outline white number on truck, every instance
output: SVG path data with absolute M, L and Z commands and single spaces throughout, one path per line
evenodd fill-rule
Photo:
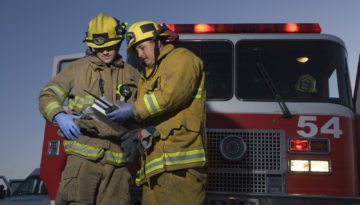
M 298 128 L 304 128 L 302 129 L 297 130 L 298 134 L 303 137 L 313 137 L 317 135 L 319 130 L 317 123 L 316 125 L 317 120 L 317 116 L 300 116 L 299 119 L 298 124 Z M 320 134 L 331 134 L 336 138 L 340 138 L 340 137 L 343 133 L 343 132 L 340 128 L 340 122 L 339 117 L 331 117 L 320 129 Z

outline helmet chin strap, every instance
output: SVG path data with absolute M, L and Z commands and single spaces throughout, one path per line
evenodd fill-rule
M 159 45 L 158 47 L 159 41 L 157 40 L 155 40 L 154 53 L 154 63 L 152 67 L 153 67 L 153 68 L 151 72 L 147 77 L 146 73 L 146 69 L 143 70 L 143 75 L 145 78 L 147 80 L 153 76 L 158 68 L 158 57 L 160 52 L 159 51 Z
M 86 53 L 86 56 L 93 55 L 95 52 L 93 48 L 89 47 L 86 49 L 85 55 Z
M 153 72 L 155 72 L 157 70 L 158 66 L 158 59 L 160 51 L 159 50 L 159 41 L 157 40 L 155 40 L 154 53 L 154 63 L 153 68 L 154 66 Z
M 154 49 L 154 62 L 152 71 L 149 76 L 146 76 L 146 72 L 144 72 L 144 75 L 145 79 L 148 79 L 153 76 L 156 71 L 158 68 L 158 59 L 160 51 L 159 50 L 159 42 L 160 42 L 159 38 L 160 34 L 164 33 L 165 31 L 169 30 L 167 26 L 164 23 L 164 26 L 160 26 L 159 30 L 155 30 L 152 39 L 153 40 L 155 44 Z

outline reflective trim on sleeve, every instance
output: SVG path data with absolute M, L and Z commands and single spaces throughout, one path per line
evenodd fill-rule
M 48 116 L 53 110 L 58 108 L 61 107 L 59 103 L 56 101 L 49 103 L 45 108 L 45 110 L 44 111 L 46 116 Z
M 203 88 L 199 88 L 195 96 L 195 99 L 201 99 L 202 95 Z
M 204 149 L 199 149 L 201 150 L 194 150 L 186 152 L 167 153 L 163 154 L 165 155 L 165 164 L 168 165 L 174 165 L 191 163 L 200 162 L 206 162 L 205 151 Z
M 154 93 L 150 93 L 152 94 L 145 94 L 143 99 L 146 106 L 146 107 L 151 115 L 157 114 L 158 113 L 162 111 L 161 107 L 160 107 L 158 102 L 156 98 Z
M 65 99 L 65 95 L 61 88 L 55 85 L 51 85 L 46 87 L 42 90 L 44 91 L 48 90 L 48 89 L 55 93 L 57 95 L 61 102 L 62 101 Z
M 90 158 L 95 160 L 100 159 L 104 156 L 104 150 L 100 148 L 93 147 L 88 145 L 82 144 L 76 141 L 64 140 L 64 143 L 63 141 L 65 152 L 68 154 L 75 154 Z
M 92 105 L 94 101 L 94 98 L 92 96 L 88 95 L 84 97 L 85 98 L 79 96 L 75 96 L 74 99 L 69 99 L 69 103 L 68 106 L 69 110 L 73 109 L 74 107 L 80 109 L 84 108 L 84 107 Z
M 162 156 L 159 158 L 155 159 L 151 161 L 145 165 L 145 171 L 146 169 L 145 173 L 146 175 L 154 171 L 159 169 L 163 169 L 164 168 L 164 164 L 165 164 L 163 156 Z

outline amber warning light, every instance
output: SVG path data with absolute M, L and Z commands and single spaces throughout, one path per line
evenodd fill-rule
M 190 33 L 188 34 L 194 33 L 198 34 L 207 33 L 321 33 L 321 26 L 317 23 L 275 23 L 273 24 L 267 23 L 263 24 L 166 24 L 170 29 L 178 33 Z

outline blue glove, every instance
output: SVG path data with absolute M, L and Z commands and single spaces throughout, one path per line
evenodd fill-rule
M 74 140 L 78 137 L 80 136 L 80 132 L 78 128 L 74 122 L 74 119 L 80 119 L 80 116 L 76 116 L 74 115 L 68 114 L 61 112 L 54 117 L 54 120 L 58 125 L 61 131 L 64 135 L 66 139 L 70 140 Z
M 128 120 L 134 118 L 134 107 L 133 105 L 128 103 L 123 103 L 125 104 L 121 104 L 117 110 L 116 108 L 113 112 L 107 113 L 108 120 L 109 118 L 110 120 L 118 123 L 121 124 L 125 123 Z

